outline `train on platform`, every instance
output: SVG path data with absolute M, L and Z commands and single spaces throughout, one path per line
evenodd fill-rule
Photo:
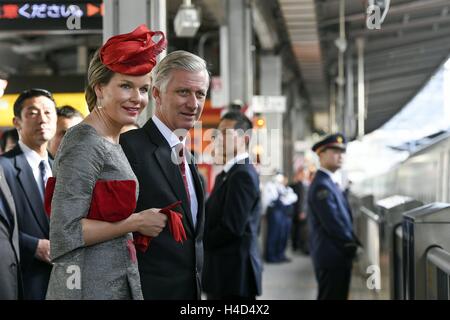
M 426 145 L 419 147 L 405 160 L 384 174 L 374 178 L 367 179 L 353 188 L 356 193 L 361 194 L 372 194 L 375 200 L 382 199 L 395 194 L 411 197 L 424 203 L 441 202 L 450 202 L 450 132 L 445 132 L 427 143 Z
M 410 154 L 408 158 L 384 174 L 364 181 L 352 188 L 350 200 L 354 217 L 355 232 L 363 244 L 363 250 L 357 262 L 357 268 L 361 275 L 367 278 L 367 286 L 378 298 L 399 300 L 412 299 L 450 300 L 449 284 L 450 276 L 450 203 L 450 132 L 444 132 Z

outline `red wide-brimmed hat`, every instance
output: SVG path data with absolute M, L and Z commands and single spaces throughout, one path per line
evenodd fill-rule
M 100 51 L 100 58 L 103 64 L 111 70 L 115 72 L 130 75 L 143 75 L 149 73 L 156 64 L 156 56 L 166 48 L 167 42 L 163 32 L 159 31 L 152 32 L 143 24 L 130 33 L 113 36 L 103 45 Z M 151 38 L 156 35 L 160 35 L 161 39 L 156 43 Z

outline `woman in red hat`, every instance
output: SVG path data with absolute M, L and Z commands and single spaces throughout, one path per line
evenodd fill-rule
M 53 266 L 46 299 L 143 299 L 132 232 L 138 232 L 144 235 L 154 237 L 165 227 L 167 217 L 156 208 L 134 213 L 138 191 L 137 180 L 118 142 L 121 129 L 125 126 L 136 123 L 138 116 L 148 104 L 150 85 L 150 72 L 156 63 L 156 56 L 166 48 L 166 42 L 163 32 L 151 32 L 145 25 L 141 25 L 132 32 L 112 37 L 94 54 L 89 66 L 87 78 L 86 99 L 91 112 L 84 121 L 68 130 L 59 148 L 54 164 L 52 185 L 47 184 L 46 197 L 46 209 L 50 216 L 50 254 Z M 151 38 L 156 35 L 162 37 L 156 44 Z

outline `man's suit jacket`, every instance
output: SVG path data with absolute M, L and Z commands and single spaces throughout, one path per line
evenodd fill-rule
M 16 212 L 13 198 L 5 179 L 2 167 L 0 165 L 0 200 L 3 204 L 4 210 L 0 209 L 0 293 L 0 300 L 13 300 L 21 298 L 20 258 L 18 228 Z
M 40 194 L 39 189 L 33 175 L 32 170 L 26 159 L 25 155 L 18 144 L 15 148 L 4 154 L 0 158 L 0 165 L 3 166 L 5 176 L 15 203 L 18 221 L 20 252 L 21 261 L 24 299 L 45 299 L 51 269 L 51 265 L 40 260 L 35 257 L 36 250 L 39 239 L 49 239 L 49 220 L 44 210 L 43 201 Z M 51 166 L 53 162 L 49 159 Z
M 330 269 L 351 266 L 354 252 L 349 252 L 357 240 L 354 236 L 353 231 L 351 212 L 348 204 L 342 192 L 327 173 L 320 170 L 319 169 L 308 191 L 308 200 L 309 210 L 308 219 L 310 231 L 310 251 L 315 269 Z
M 144 299 L 200 299 L 201 291 L 201 276 L 203 264 L 203 247 L 204 207 L 203 188 L 200 181 L 197 167 L 193 164 L 189 165 L 194 181 L 198 203 L 197 225 L 193 225 L 192 216 L 180 169 L 171 159 L 171 147 L 151 119 L 141 129 L 133 130 L 121 135 L 120 142 L 127 157 L 139 182 L 139 196 L 137 202 L 136 212 L 151 208 L 162 208 L 179 200 L 183 201 L 180 208 L 174 209 L 182 214 L 182 221 L 188 239 L 182 243 L 177 243 L 172 236 L 167 225 L 159 235 L 151 240 L 148 250 L 144 254 L 138 251 L 137 255 Z M 186 154 L 188 160 L 193 159 L 191 154 Z
M 216 297 L 238 296 L 245 297 L 253 297 L 261 294 L 262 266 L 261 254 L 258 245 L 258 235 L 261 213 L 259 179 L 258 175 L 254 167 L 247 158 L 243 164 L 234 164 L 223 178 L 220 174 L 216 179 L 216 183 L 212 192 L 206 203 L 205 218 L 205 228 L 204 243 L 205 247 L 204 286 L 204 291 Z

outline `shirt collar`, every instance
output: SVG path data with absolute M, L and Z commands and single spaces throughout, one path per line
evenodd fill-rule
M 246 152 L 239 154 L 235 157 L 227 162 L 224 166 L 223 170 L 226 174 L 236 163 L 242 162 L 243 159 L 249 158 L 249 154 Z
M 185 137 L 180 141 L 179 137 L 176 136 L 171 129 L 166 126 L 156 115 L 152 115 L 152 119 L 155 124 L 168 143 L 171 148 L 172 148 L 180 143 L 184 144 L 183 145 L 184 148 L 185 146 L 186 137 Z
M 337 176 L 332 172 L 322 167 L 320 167 L 319 170 L 320 170 L 328 175 L 334 183 L 339 183 Z
M 47 154 L 46 152 L 44 157 L 42 157 L 35 151 L 30 148 L 20 140 L 19 139 L 18 143 L 26 158 L 31 167 L 36 168 L 34 167 L 39 167 L 40 162 L 45 159 L 45 163 L 47 166 L 48 160 L 48 152 Z

